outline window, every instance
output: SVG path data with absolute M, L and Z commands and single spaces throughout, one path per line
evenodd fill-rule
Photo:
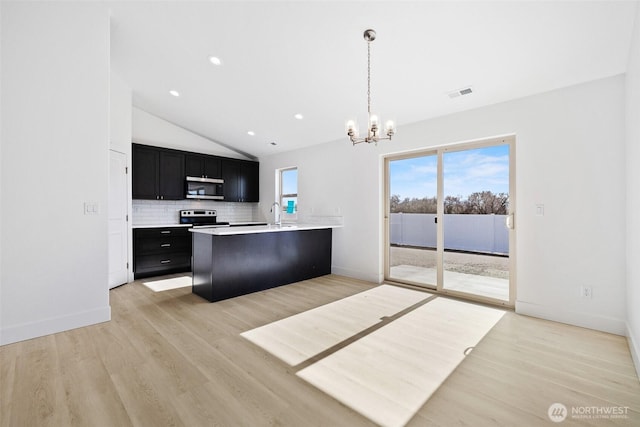
M 280 169 L 277 172 L 277 199 L 280 204 L 283 214 L 282 219 L 297 219 L 298 203 L 298 172 L 296 167 Z

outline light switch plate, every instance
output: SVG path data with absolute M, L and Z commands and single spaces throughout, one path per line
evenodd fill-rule
M 99 205 L 96 203 L 89 202 L 85 202 L 84 205 L 84 214 L 87 215 L 97 215 L 99 212 Z
M 536 204 L 536 216 L 544 216 L 544 204 Z

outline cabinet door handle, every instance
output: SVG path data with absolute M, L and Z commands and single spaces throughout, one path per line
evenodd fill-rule
M 172 232 L 169 230 L 164 230 L 166 231 L 161 231 L 161 234 L 169 234 Z
M 172 245 L 169 243 L 165 243 L 167 244 L 161 244 L 161 247 L 169 247 Z
M 171 260 L 161 260 L 160 263 L 162 264 L 166 264 L 171 263 Z

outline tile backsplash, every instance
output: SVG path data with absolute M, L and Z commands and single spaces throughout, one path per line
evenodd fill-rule
M 260 221 L 265 220 L 260 213 L 258 207 L 258 203 L 239 203 L 212 201 L 190 200 L 180 200 L 176 201 L 160 200 L 133 200 L 132 205 L 132 222 L 133 226 L 147 225 L 154 225 L 179 224 L 179 210 L 188 209 L 212 209 L 217 211 L 218 221 L 225 222 Z

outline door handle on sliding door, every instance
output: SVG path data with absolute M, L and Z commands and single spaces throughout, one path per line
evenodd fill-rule
M 514 229 L 514 214 L 512 213 L 510 214 L 508 214 L 505 218 L 505 226 L 509 229 Z

